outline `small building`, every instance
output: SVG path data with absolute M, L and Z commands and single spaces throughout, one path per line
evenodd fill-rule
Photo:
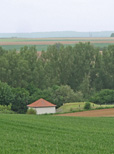
M 36 114 L 44 114 L 48 113 L 46 114 L 52 113 L 56 113 L 56 105 L 49 102 L 41 98 L 42 99 L 40 99 L 36 101 L 31 104 L 27 105 L 28 109 L 32 108 L 36 110 Z

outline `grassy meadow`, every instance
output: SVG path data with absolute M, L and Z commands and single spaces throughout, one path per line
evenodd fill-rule
M 66 103 L 57 109 L 57 112 L 60 113 L 72 112 L 79 111 L 84 109 L 84 106 L 86 102 L 78 102 L 80 103 L 76 102 L 74 103 Z M 91 106 L 91 109 L 102 108 L 113 108 L 114 106 L 114 104 L 110 105 L 102 105 L 91 103 L 90 102 Z
M 95 118 L 67 117 L 63 117 L 48 115 L 43 115 L 38 116 L 34 115 L 18 115 L 20 114 L 10 115 L 0 114 L 0 153 L 3 154 L 113 154 L 114 152 L 114 145 L 113 147 L 114 139 L 113 141 L 114 133 L 114 119 L 112 118 Z

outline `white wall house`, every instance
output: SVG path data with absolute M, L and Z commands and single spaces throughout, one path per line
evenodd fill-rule
M 41 99 L 38 100 L 31 104 L 27 105 L 28 109 L 32 108 L 37 111 L 35 112 L 38 114 L 54 113 L 56 113 L 56 105 L 53 104 L 41 98 Z

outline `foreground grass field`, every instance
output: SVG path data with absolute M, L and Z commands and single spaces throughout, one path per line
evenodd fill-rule
M 114 135 L 114 118 L 89 118 L 65 117 L 46 115 L 42 116 L 28 115 L 6 115 L 0 114 L 0 154 L 113 154 L 114 152 L 114 139 L 113 141 Z

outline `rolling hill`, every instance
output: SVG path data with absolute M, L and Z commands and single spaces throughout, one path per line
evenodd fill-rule
M 0 38 L 12 38 L 10 37 L 16 38 L 14 37 L 19 38 L 43 38 L 58 37 L 110 37 L 113 32 L 114 34 L 114 31 L 107 31 L 91 32 L 84 32 L 68 31 L 54 31 L 56 32 L 52 31 L 54 32 L 41 32 L 25 33 L 0 33 Z

